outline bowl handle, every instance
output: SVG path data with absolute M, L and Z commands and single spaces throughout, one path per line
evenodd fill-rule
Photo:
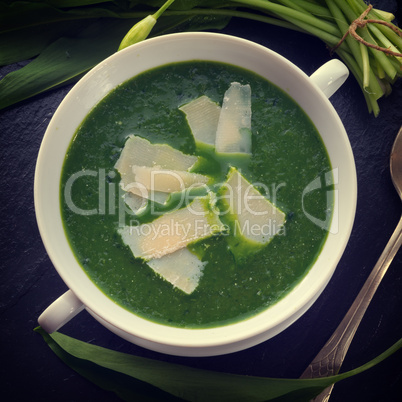
M 48 333 L 56 331 L 83 310 L 84 306 L 71 290 L 69 290 L 57 299 L 39 316 L 38 321 L 39 325 Z
M 339 89 L 341 85 L 345 82 L 349 75 L 349 71 L 347 67 L 340 60 L 336 59 L 332 59 L 323 65 L 314 72 L 310 77 L 310 78 L 321 90 L 328 99 Z

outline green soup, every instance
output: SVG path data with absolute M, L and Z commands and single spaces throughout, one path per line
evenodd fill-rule
M 290 97 L 266 80 L 251 72 L 229 65 L 213 62 L 193 61 L 167 65 L 144 73 L 124 83 L 110 93 L 90 112 L 77 131 L 66 155 L 61 180 L 61 210 L 67 236 L 78 261 L 91 280 L 112 300 L 126 309 L 151 321 L 179 327 L 202 328 L 218 326 L 238 321 L 261 312 L 281 299 L 304 277 L 319 254 L 327 235 L 326 225 L 316 223 L 327 221 L 332 214 L 332 202 L 328 205 L 332 188 L 324 185 L 308 188 L 309 184 L 331 171 L 328 155 L 320 137 L 311 121 Z M 158 276 L 145 262 L 134 257 L 117 232 L 119 225 L 153 220 L 152 211 L 136 218 L 122 202 L 119 187 L 120 176 L 114 167 L 127 137 L 132 134 L 148 139 L 152 143 L 166 143 L 186 153 L 204 156 L 199 172 L 211 175 L 218 181 L 225 178 L 229 164 L 210 152 L 197 149 L 184 114 L 178 108 L 182 105 L 204 94 L 220 105 L 224 94 L 232 81 L 250 85 L 252 93 L 252 156 L 242 167 L 242 172 L 249 182 L 264 184 L 265 196 L 287 214 L 286 223 L 283 229 L 268 245 L 244 259 L 235 258 L 224 235 L 219 235 L 197 243 L 193 247 L 202 250 L 203 261 L 207 261 L 199 285 L 191 295 L 186 294 Z

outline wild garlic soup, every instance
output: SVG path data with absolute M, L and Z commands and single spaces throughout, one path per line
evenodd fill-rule
M 286 295 L 306 274 L 318 256 L 326 238 L 333 207 L 331 166 L 326 150 L 315 127 L 298 105 L 284 92 L 265 79 L 249 71 L 227 64 L 203 61 L 192 61 L 166 65 L 143 73 L 120 85 L 96 105 L 79 127 L 66 155 L 61 180 L 61 211 L 67 237 L 78 261 L 91 280 L 112 300 L 126 309 L 151 321 L 178 327 L 201 328 L 220 326 L 250 317 L 268 308 Z

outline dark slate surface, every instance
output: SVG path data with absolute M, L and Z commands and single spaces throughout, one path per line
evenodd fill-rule
M 350 241 L 334 275 L 326 289 L 310 310 L 292 326 L 271 340 L 247 350 L 225 356 L 205 358 L 188 358 L 168 356 L 146 350 L 121 339 L 104 328 L 84 311 L 64 327 L 62 332 L 102 346 L 142 356 L 203 368 L 249 375 L 279 377 L 298 377 L 330 336 L 346 312 L 377 260 L 395 227 L 401 214 L 401 203 L 393 187 L 389 172 L 389 155 L 394 138 L 402 122 L 402 81 L 397 82 L 391 95 L 380 102 L 381 112 L 378 119 L 368 113 L 360 90 L 352 76 L 331 100 L 346 128 L 355 156 L 358 180 L 358 201 L 356 219 Z M 0 214 L 1 218 L 0 341 L 0 365 L 1 393 L 11 401 L 118 401 L 117 397 L 96 387 L 61 362 L 33 330 L 42 311 L 67 289 L 50 262 L 40 238 L 36 223 L 33 202 L 34 169 L 41 140 L 48 124 L 58 105 L 71 87 L 65 87 L 34 98 L 0 112 L 1 154 L 1 191 Z M 399 252 L 380 286 L 354 339 L 343 366 L 342 371 L 353 369 L 378 355 L 402 337 L 402 252 Z M 328 50 L 318 39 L 261 24 L 234 20 L 224 32 L 256 41 L 276 51 L 289 59 L 309 74 L 330 58 Z M 402 352 L 399 352 L 381 364 L 360 375 L 337 384 L 330 402 L 366 401 L 383 402 L 400 400 L 402 393 Z M 380 1 L 382 8 L 401 13 L 396 1 Z M 16 65 L 0 69 L 0 76 L 20 66 Z

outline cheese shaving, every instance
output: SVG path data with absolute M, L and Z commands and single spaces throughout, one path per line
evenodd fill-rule
M 209 197 L 197 197 L 189 204 L 184 208 L 169 212 L 148 223 L 137 226 L 125 226 L 119 230 L 124 243 L 129 246 L 134 256 L 146 260 L 158 258 L 176 251 L 187 246 L 193 242 L 207 238 L 215 234 L 222 232 L 225 228 L 218 216 L 209 209 Z
M 158 274 L 173 285 L 189 295 L 195 290 L 198 285 L 203 272 L 203 269 L 207 262 L 203 262 L 194 254 L 187 249 L 189 248 L 183 248 L 170 254 L 168 254 L 159 258 L 148 261 L 148 265 Z
M 225 93 L 221 111 L 217 128 L 215 148 L 217 153 L 240 153 L 251 154 L 251 90 L 250 85 L 242 85 L 234 81 Z
M 221 111 L 221 107 L 214 102 L 209 98 L 204 95 L 180 107 L 179 109 L 184 112 L 188 123 L 196 143 L 197 144 L 203 144 L 215 146 L 216 132 Z

